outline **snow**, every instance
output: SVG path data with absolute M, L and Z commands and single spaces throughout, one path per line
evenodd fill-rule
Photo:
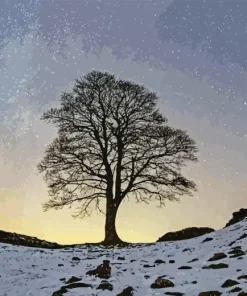
M 200 292 L 216 290 L 227 296 L 230 289 L 241 287 L 243 292 L 247 293 L 247 279 L 237 279 L 240 275 L 247 275 L 247 253 L 240 258 L 230 258 L 231 254 L 227 254 L 235 247 L 240 245 L 243 252 L 247 252 L 247 231 L 247 217 L 246 219 L 229 227 L 193 239 L 173 242 L 162 242 L 151 244 L 133 244 L 124 248 L 106 248 L 97 246 L 79 245 L 73 248 L 57 249 L 56 250 L 33 248 L 0 243 L 0 296 L 7 296 L 44 296 L 51 295 L 62 287 L 66 286 L 65 282 L 73 276 L 80 278 L 82 283 L 91 284 L 93 287 L 69 289 L 64 295 L 98 295 L 105 296 L 116 295 L 128 286 L 132 286 L 134 290 L 133 296 L 162 295 L 166 292 L 179 292 L 189 296 L 197 296 Z M 94 269 L 106 259 L 110 260 L 111 276 L 107 281 L 113 285 L 113 291 L 96 289 L 103 280 L 94 276 L 85 275 L 87 271 Z M 149 286 L 156 280 L 159 275 L 175 283 L 173 288 L 167 288 L 153 289 Z M 205 269 L 201 267 L 225 262 L 230 267 L 221 269 Z M 228 258 L 207 262 L 214 254 L 224 252 Z M 240 284 L 227 288 L 220 287 L 228 279 L 236 280 Z M 166 262 L 160 264 L 154 263 L 157 258 Z M 182 266 L 191 266 L 193 269 L 177 269 Z M 208 237 L 214 238 L 210 241 L 201 242 Z M 199 260 L 189 263 L 187 262 L 195 258 Z M 80 257 L 78 261 L 72 260 L 73 257 Z M 169 263 L 169 260 L 175 260 L 175 263 Z M 230 295 L 239 295 L 238 291 Z M 117 257 L 124 257 L 124 261 Z M 142 265 L 149 265 L 152 267 L 146 267 Z

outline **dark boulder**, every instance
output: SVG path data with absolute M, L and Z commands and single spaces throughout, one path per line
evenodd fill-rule
M 108 282 L 109 281 L 103 280 L 102 280 L 100 284 L 96 289 L 107 290 L 112 291 L 113 289 L 113 285 Z
M 99 265 L 96 269 L 90 270 L 86 273 L 86 275 L 95 276 L 104 279 L 109 279 L 111 276 L 111 268 L 109 264 L 111 262 L 108 260 L 103 260 L 103 264 Z
M 210 261 L 215 261 L 223 259 L 227 257 L 228 256 L 224 254 L 226 253 L 220 252 L 222 253 L 216 253 L 209 259 L 207 260 Z
M 238 285 L 240 283 L 234 280 L 228 279 L 222 284 L 221 288 L 222 287 L 223 288 L 227 288 L 231 287 L 235 285 Z
M 159 277 L 154 281 L 156 282 L 152 283 L 150 287 L 153 289 L 166 288 L 170 287 L 174 287 L 173 281 L 172 283 L 170 280 L 160 277 Z
M 81 279 L 77 277 L 73 276 L 69 279 L 69 280 L 65 282 L 65 284 L 69 284 L 74 283 L 80 281 L 81 281 Z
M 228 293 L 234 293 L 242 291 L 242 288 L 238 287 L 236 287 L 228 291 Z
M 232 216 L 233 216 L 230 220 L 225 226 L 224 228 L 239 222 L 242 221 L 246 216 L 247 218 L 247 208 L 242 208 L 238 211 L 233 213 Z
M 68 292 L 68 290 L 76 288 L 85 288 L 89 287 L 92 288 L 93 286 L 89 284 L 81 283 L 71 283 L 71 284 L 64 286 L 62 286 L 59 290 L 54 292 L 52 295 L 53 296 L 61 296 Z
M 134 295 L 134 293 L 133 295 L 134 291 L 133 287 L 129 286 L 127 287 L 120 293 L 115 296 L 130 296 Z
M 197 296 L 220 296 L 222 293 L 218 291 L 206 291 L 208 292 L 203 292 L 199 293 L 199 295 Z
M 204 235 L 212 232 L 215 231 L 214 229 L 206 227 L 189 227 L 191 228 L 186 228 L 182 230 L 179 231 L 166 233 L 166 234 L 158 239 L 157 242 L 170 241 L 174 241 L 190 239 Z
M 166 292 L 163 294 L 168 295 L 178 296 L 182 296 L 185 294 L 178 292 Z
M 192 267 L 190 266 L 180 266 L 182 267 L 177 268 L 181 270 L 182 269 L 192 269 Z
M 220 264 L 212 264 L 208 266 L 203 266 L 202 269 L 219 269 L 228 268 L 228 264 L 222 263 L 218 263 Z
M 208 242 L 213 240 L 213 238 L 209 237 L 205 238 L 202 242 L 203 243 Z

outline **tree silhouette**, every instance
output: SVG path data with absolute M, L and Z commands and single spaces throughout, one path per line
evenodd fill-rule
M 179 201 L 179 196 L 186 194 L 191 195 L 196 186 L 194 182 L 189 180 L 182 175 L 181 169 L 188 161 L 197 162 L 195 154 L 197 149 L 194 141 L 182 130 L 169 127 L 166 119 L 156 108 L 158 98 L 156 94 L 148 91 L 145 87 L 130 81 L 118 80 L 114 75 L 98 71 L 93 71 L 81 78 L 76 80 L 72 93 L 63 92 L 61 96 L 61 107 L 51 109 L 43 114 L 41 119 L 54 124 L 58 127 L 58 135 L 51 144 L 47 146 L 44 159 L 38 164 L 39 173 L 45 172 L 44 180 L 48 184 L 50 200 L 42 206 L 45 211 L 52 208 L 59 209 L 65 206 L 70 206 L 76 202 L 80 204 L 74 217 L 83 217 L 91 214 L 93 209 L 103 212 L 99 206 L 100 200 L 105 199 L 106 203 L 105 238 L 103 244 L 116 244 L 122 242 L 116 231 L 115 224 L 117 211 L 121 203 L 126 196 L 133 198 L 138 202 L 147 202 L 153 198 L 158 200 L 160 206 L 164 206 L 166 200 Z M 89 211 L 91 204 L 95 206 Z

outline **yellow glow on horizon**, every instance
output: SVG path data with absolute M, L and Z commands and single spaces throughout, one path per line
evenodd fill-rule
M 71 217 L 72 209 L 54 210 L 43 212 L 41 206 L 44 200 L 37 195 L 26 201 L 20 198 L 10 198 L 4 202 L 0 208 L 0 229 L 3 230 L 37 237 L 49 241 L 64 244 L 68 244 L 103 241 L 104 236 L 104 230 L 105 216 L 93 214 L 90 218 L 81 219 L 74 219 Z M 202 215 L 202 207 L 205 213 L 210 211 L 210 206 L 205 201 L 200 201 L 196 197 L 190 198 L 184 197 L 181 203 L 174 203 L 168 202 L 166 207 L 162 209 L 157 209 L 157 203 L 151 203 L 148 205 L 131 201 L 124 201 L 121 205 L 118 212 L 116 225 L 119 236 L 124 240 L 130 242 L 154 242 L 161 236 L 168 232 L 177 230 L 193 226 L 205 226 L 215 228 L 221 228 L 230 219 L 230 215 L 226 217 L 218 215 L 212 216 Z M 19 192 L 24 193 L 24 187 Z M 2 191 L 0 198 L 4 197 Z

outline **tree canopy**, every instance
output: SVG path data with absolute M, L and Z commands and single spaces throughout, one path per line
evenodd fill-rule
M 153 198 L 159 201 L 160 206 L 164 205 L 166 200 L 178 201 L 180 196 L 185 194 L 190 195 L 196 188 L 195 183 L 182 175 L 182 168 L 189 162 L 197 162 L 195 154 L 197 150 L 196 144 L 185 131 L 168 126 L 167 120 L 157 108 L 158 98 L 154 92 L 150 92 L 143 86 L 133 82 L 119 79 L 108 73 L 95 70 L 76 80 L 72 93 L 63 92 L 61 96 L 61 107 L 51 109 L 44 113 L 41 119 L 54 124 L 58 129 L 58 135 L 46 149 L 45 156 L 38 166 L 39 172 L 45 172 L 45 180 L 48 186 L 50 199 L 44 206 L 44 211 L 52 208 L 57 209 L 77 203 L 79 204 L 78 210 L 75 216 L 80 217 L 90 215 L 89 208 L 92 204 L 102 212 L 99 203 L 101 199 L 105 199 L 109 210 L 109 204 L 117 210 L 123 199 L 127 196 L 139 202 L 146 202 Z

